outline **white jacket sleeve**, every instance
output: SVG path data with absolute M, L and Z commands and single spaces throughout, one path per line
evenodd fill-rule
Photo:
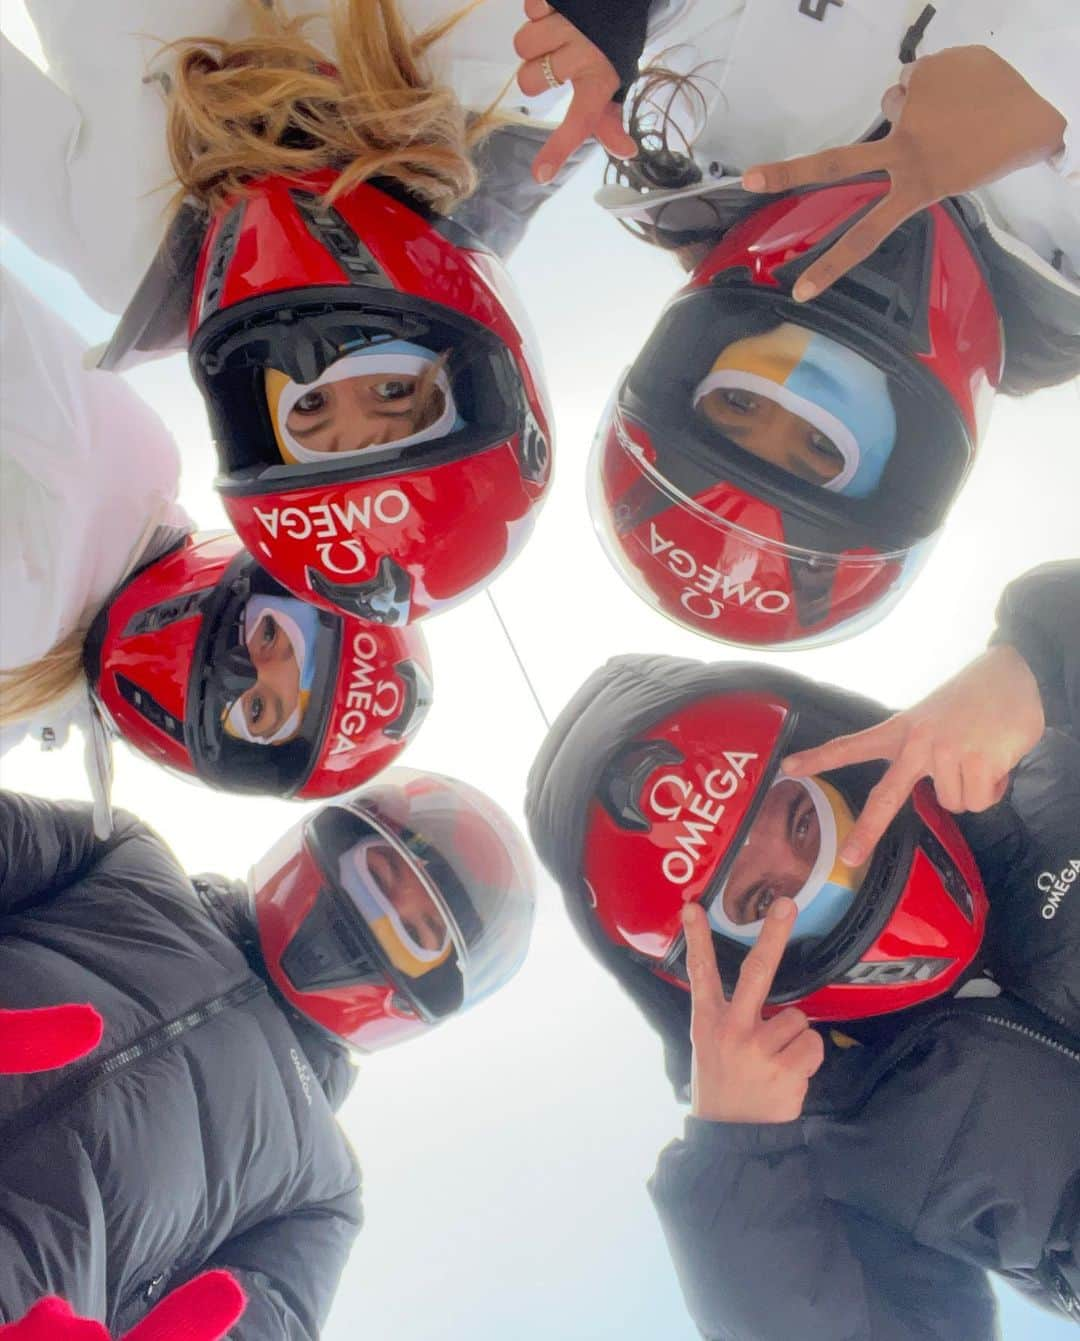
M 70 222 L 70 193 L 67 189 L 68 165 L 75 151 L 82 119 L 73 100 L 5 37 L 0 36 L 0 172 L 7 187 L 0 195 L 1 221 L 41 258 L 75 275 L 81 270 L 77 235 Z
M 162 422 L 119 375 L 83 369 L 84 344 L 67 325 L 6 271 L 0 271 L 0 354 L 4 370 L 0 402 L 0 667 L 11 668 L 35 661 L 75 628 L 85 626 L 124 576 L 147 531 L 156 524 L 185 525 L 188 519 L 176 503 L 180 463 L 178 448 Z

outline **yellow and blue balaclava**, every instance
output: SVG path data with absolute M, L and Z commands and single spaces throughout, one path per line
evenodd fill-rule
M 379 836 L 372 836 L 361 840 L 346 851 L 339 860 L 339 874 L 343 887 L 355 905 L 393 967 L 410 978 L 421 978 L 443 965 L 455 950 L 448 927 L 441 946 L 429 949 L 420 946 L 409 934 L 390 900 L 381 887 L 368 862 L 368 852 L 374 847 L 386 847 L 389 841 Z
M 786 321 L 769 332 L 733 342 L 725 348 L 694 392 L 695 408 L 710 392 L 726 388 L 742 390 L 769 400 L 806 421 L 834 443 L 846 463 L 839 474 L 820 487 L 853 498 L 864 498 L 876 488 L 895 444 L 898 425 L 885 374 L 860 355 L 831 338 Z
M 317 645 L 318 615 L 316 609 L 305 602 L 291 597 L 252 596 L 244 608 L 242 627 L 244 642 L 250 653 L 250 646 L 264 617 L 272 618 L 289 643 L 299 666 L 299 692 L 297 704 L 272 737 L 257 737 L 249 731 L 239 698 L 229 706 L 224 715 L 224 728 L 229 735 L 253 744 L 270 746 L 284 743 L 293 738 L 300 729 L 307 709 L 316 667 L 315 649 Z
M 430 350 L 405 340 L 391 339 L 364 345 L 352 352 L 346 352 L 313 381 L 307 384 L 294 383 L 284 372 L 271 368 L 265 370 L 265 389 L 276 440 L 283 461 L 288 464 L 325 460 L 328 454 L 315 451 L 296 440 L 287 427 L 288 417 L 298 401 L 306 394 L 323 386 L 360 376 L 383 375 L 387 377 L 419 377 L 437 361 L 438 356 Z M 435 375 L 434 386 L 443 396 L 443 409 L 434 422 L 421 430 L 395 441 L 395 449 L 447 436 L 463 426 L 445 369 L 440 367 Z M 334 453 L 336 459 L 353 456 L 367 449 L 362 447 L 348 452 Z
M 770 786 L 796 782 L 806 790 L 814 806 L 819 825 L 820 843 L 816 859 L 802 888 L 793 898 L 798 912 L 790 941 L 823 936 L 833 930 L 848 911 L 862 883 L 868 863 L 855 869 L 839 862 L 838 854 L 855 823 L 854 813 L 837 789 L 820 777 L 791 779 L 781 775 Z M 746 944 L 755 943 L 764 925 L 763 919 L 741 925 L 732 921 L 723 907 L 724 881 L 707 909 L 710 925 L 721 935 Z

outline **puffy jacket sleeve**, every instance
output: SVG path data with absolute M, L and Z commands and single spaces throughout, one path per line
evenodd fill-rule
M 348 1255 L 361 1223 L 360 1194 L 357 1188 L 328 1202 L 296 1210 L 283 1217 L 265 1221 L 228 1240 L 202 1268 L 228 1268 L 248 1295 L 248 1305 L 242 1318 L 229 1333 L 230 1341 L 317 1341 L 328 1314 Z
M 1014 581 L 1005 589 L 997 610 L 997 627 L 991 642 L 1011 644 L 1028 663 L 1039 685 L 1047 725 L 1080 737 L 1080 559 L 1048 564 L 1035 569 Z
M 827 1201 L 817 1184 L 803 1122 L 767 1125 L 713 1123 L 689 1118 L 684 1138 L 663 1150 L 650 1186 L 691 1316 L 707 1341 L 792 1341 L 990 1341 L 998 1335 L 993 1298 L 984 1272 L 919 1245 L 909 1238 Z
M 534 215 L 567 181 L 597 146 L 590 140 L 573 153 L 552 182 L 543 185 L 535 181 L 531 172 L 531 164 L 551 133 L 550 126 L 512 122 L 497 129 L 473 152 L 480 179 L 476 191 L 456 208 L 452 217 L 467 228 L 505 262 L 517 247 Z
M 138 822 L 128 815 L 119 815 L 112 836 L 107 840 L 99 840 L 94 833 L 92 804 L 47 801 L 0 791 L 0 914 L 26 911 L 57 893 L 89 871 Z

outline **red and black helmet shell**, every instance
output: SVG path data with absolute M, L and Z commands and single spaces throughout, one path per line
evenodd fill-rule
M 311 627 L 310 668 L 294 734 L 274 745 L 238 738 L 226 725 L 229 708 L 253 672 L 245 653 L 242 619 L 250 599 L 260 596 L 290 603 L 295 599 L 254 562 L 231 532 L 192 536 L 132 577 L 98 616 L 87 642 L 87 668 L 93 691 L 113 727 L 129 744 L 154 761 L 222 789 L 309 799 L 340 795 L 393 762 L 422 721 L 431 700 L 431 667 L 420 630 L 394 630 L 304 606 Z
M 273 980 L 290 1003 L 337 1037 L 364 1051 L 383 1048 L 434 1028 L 452 1015 L 468 1009 L 505 984 L 523 963 L 531 934 L 535 905 L 535 881 L 528 849 L 509 817 L 486 795 L 457 779 L 394 767 L 377 782 L 300 820 L 252 870 L 250 880 L 261 949 Z M 342 863 L 352 847 L 371 838 L 390 845 L 419 878 L 449 929 L 452 951 L 448 958 L 418 979 L 396 969 L 341 880 Z
M 485 584 L 524 546 L 551 477 L 551 416 L 536 347 L 506 271 L 469 234 L 372 185 L 357 186 L 326 206 L 321 199 L 335 175 L 322 171 L 298 181 L 266 178 L 213 220 L 205 241 L 196 279 L 190 331 L 192 371 L 207 403 L 221 466 L 218 486 L 231 521 L 248 548 L 280 583 L 312 603 L 395 626 L 454 604 Z M 273 367 L 301 385 L 312 381 L 344 355 L 387 336 L 424 346 L 443 359 L 462 423 L 446 436 L 398 447 L 393 443 L 315 462 L 283 463 L 266 397 L 264 371 Z
M 590 467 L 590 504 L 602 543 L 618 569 L 648 602 L 677 621 L 712 637 L 751 646 L 802 647 L 851 635 L 882 617 L 910 585 L 970 467 L 1001 372 L 1001 326 L 980 258 L 958 213 L 945 203 L 911 219 L 868 260 L 810 304 L 795 304 L 789 291 L 803 269 L 881 196 L 885 183 L 867 180 L 784 197 L 746 215 L 727 232 L 662 315 L 657 327 L 612 399 L 597 435 Z M 695 409 L 694 396 L 722 349 L 785 323 L 855 352 L 885 380 L 896 421 L 895 441 L 876 487 L 862 498 L 831 491 L 751 454 Z

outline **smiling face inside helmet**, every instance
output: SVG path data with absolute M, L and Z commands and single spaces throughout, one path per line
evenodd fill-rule
M 267 401 L 278 447 L 284 464 L 316 461 L 327 456 L 351 456 L 373 447 L 395 445 L 400 448 L 441 438 L 464 427 L 445 368 L 447 357 L 403 339 L 386 339 L 342 356 L 313 381 L 299 384 L 277 369 L 267 368 L 265 376 Z

